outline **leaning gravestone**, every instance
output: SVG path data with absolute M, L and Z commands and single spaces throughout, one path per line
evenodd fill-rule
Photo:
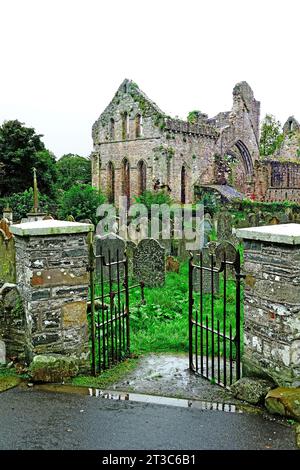
M 4 341 L 0 340 L 0 364 L 6 364 L 6 349 Z
M 109 269 L 108 264 L 113 262 L 124 260 L 125 256 L 125 251 L 126 245 L 124 240 L 120 237 L 113 233 L 111 233 L 103 236 L 96 235 L 94 240 L 95 244 L 96 260 L 96 275 L 100 277 L 101 275 L 101 264 L 103 267 L 103 276 L 104 280 L 109 280 Z M 111 276 L 112 280 L 117 280 L 117 266 L 115 265 L 111 267 Z M 122 279 L 124 275 L 124 264 L 119 264 L 120 279 Z M 102 260 L 100 255 L 103 256 Z
M 202 290 L 203 294 L 207 294 L 212 292 L 212 278 L 211 271 L 202 270 Z M 213 261 L 214 267 L 216 264 L 216 257 L 208 247 L 204 247 L 201 251 L 202 251 L 202 266 L 206 267 L 211 269 L 212 257 L 213 255 Z M 193 271 L 193 289 L 196 293 L 200 291 L 200 269 L 194 268 Z M 213 277 L 214 290 L 214 294 L 219 294 L 219 273 L 214 272 Z M 200 267 L 200 254 L 194 254 L 194 258 L 193 262 Z
M 152 287 L 164 285 L 165 279 L 165 249 L 154 239 L 144 239 L 139 242 L 134 252 L 133 263 L 134 277 L 140 281 L 144 282 L 145 286 Z

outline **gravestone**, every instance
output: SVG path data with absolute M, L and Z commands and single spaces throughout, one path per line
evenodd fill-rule
M 275 216 L 271 217 L 268 221 L 268 224 L 266 225 L 278 225 L 280 223 L 279 219 Z
M 224 260 L 224 255 L 225 253 L 227 263 L 228 262 L 230 262 L 234 263 L 236 259 L 236 254 L 237 254 L 235 246 L 231 243 L 227 241 L 223 241 L 223 242 L 219 244 L 216 248 L 216 263 L 218 268 L 220 268 L 221 264 Z M 235 270 L 234 266 L 226 263 L 226 278 L 233 277 L 234 277 L 235 271 Z
M 144 282 L 146 286 L 151 287 L 160 286 L 164 285 L 165 279 L 165 249 L 154 239 L 144 239 L 139 242 L 134 252 L 133 263 L 134 277 L 138 280 Z
M 6 364 L 6 349 L 4 341 L 0 340 L 0 365 L 2 364 Z
M 115 262 L 118 260 L 120 261 L 125 259 L 125 251 L 126 245 L 124 240 L 120 237 L 113 233 L 102 236 L 96 235 L 94 239 L 96 256 L 96 276 L 99 277 L 101 276 L 101 266 L 103 263 L 103 276 L 104 280 L 109 280 L 109 266 L 104 266 L 111 262 Z M 116 265 L 110 267 L 112 280 L 117 280 L 117 271 L 118 269 Z M 120 279 L 124 278 L 124 263 L 119 264 L 119 269 Z M 101 259 L 100 254 L 104 257 Z
M 232 219 L 231 215 L 228 211 L 224 211 L 220 213 L 218 217 L 217 234 L 218 241 L 229 240 L 232 238 Z
M 131 278 L 133 277 L 133 262 L 134 252 L 136 248 L 137 245 L 132 241 L 131 240 L 127 240 L 126 243 L 126 252 L 128 263 L 128 277 Z
M 248 216 L 248 226 L 251 227 L 255 227 L 259 225 L 259 214 L 257 213 L 249 213 Z
M 212 225 L 209 219 L 205 218 L 204 221 L 204 246 L 206 246 L 209 241 L 211 232 L 212 232 Z
M 202 266 L 205 267 L 211 268 L 212 258 L 213 254 L 213 259 L 214 267 L 216 264 L 216 258 L 209 246 L 202 249 Z M 207 294 L 212 292 L 211 277 L 211 271 L 203 270 L 202 273 L 202 290 L 203 294 Z M 193 268 L 193 289 L 196 293 L 200 291 L 200 269 Z M 215 272 L 213 275 L 214 290 L 214 294 L 219 294 L 219 273 Z M 194 264 L 200 266 L 200 253 L 196 253 L 194 256 Z

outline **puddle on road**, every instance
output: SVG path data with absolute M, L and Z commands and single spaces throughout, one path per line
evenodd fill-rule
M 60 393 L 68 393 L 84 395 L 97 398 L 119 401 L 129 401 L 147 403 L 196 409 L 201 410 L 211 410 L 235 413 L 244 413 L 243 405 L 240 405 L 225 403 L 212 402 L 200 400 L 182 399 L 153 395 L 141 394 L 128 392 L 106 391 L 96 388 L 81 387 L 62 385 L 42 384 L 44 385 L 35 385 L 33 389 L 40 391 Z

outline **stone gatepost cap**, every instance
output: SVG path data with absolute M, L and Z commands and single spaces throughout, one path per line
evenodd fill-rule
M 10 230 L 14 235 L 21 236 L 32 236 L 53 235 L 57 235 L 83 233 L 93 232 L 95 227 L 91 224 L 82 223 L 65 221 L 57 220 L 51 219 L 53 220 L 44 220 L 11 225 Z
M 285 244 L 294 245 L 300 245 L 300 224 L 290 223 L 292 224 L 284 224 L 272 225 L 257 227 L 252 227 L 240 229 L 236 229 L 236 235 L 238 238 L 251 240 L 264 241 L 268 242 Z

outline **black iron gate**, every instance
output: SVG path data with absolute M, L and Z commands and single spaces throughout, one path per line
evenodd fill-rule
M 208 246 L 205 258 L 202 250 L 197 256 L 191 255 L 189 263 L 189 366 L 192 371 L 224 387 L 230 386 L 233 382 L 241 377 L 241 281 L 244 276 L 241 273 L 241 263 L 240 252 L 231 244 L 227 242 L 219 244 L 212 242 Z
M 89 265 L 88 270 L 90 274 L 90 299 L 88 303 L 89 318 L 90 324 L 91 364 L 92 374 L 96 375 L 120 362 L 130 355 L 130 321 L 129 294 L 131 289 L 139 287 L 141 290 L 141 302 L 144 303 L 144 284 L 141 282 L 137 284 L 129 285 L 128 260 L 126 252 L 117 250 L 112 253 L 110 249 L 106 250 L 105 254 L 100 250 L 96 255 L 92 237 L 89 244 Z

